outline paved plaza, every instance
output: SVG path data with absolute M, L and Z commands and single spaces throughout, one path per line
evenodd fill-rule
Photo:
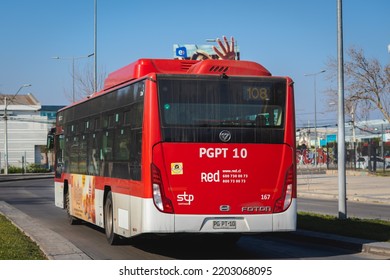
M 371 203 L 377 203 L 390 204 L 390 177 L 377 176 L 362 172 L 351 173 L 347 172 L 346 179 L 346 189 L 347 199 L 351 201 L 357 201 Z M 298 197 L 319 197 L 333 199 L 338 199 L 339 189 L 338 175 L 336 171 L 330 172 L 328 170 L 327 174 L 321 174 L 307 173 L 309 174 L 298 175 Z

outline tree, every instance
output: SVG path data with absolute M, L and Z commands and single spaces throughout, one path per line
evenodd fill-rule
M 76 101 L 80 100 L 94 93 L 94 67 L 92 63 L 88 63 L 83 69 L 76 69 L 71 75 L 74 80 L 74 97 Z M 107 75 L 105 69 L 99 69 L 97 77 L 97 91 L 101 90 L 104 85 L 104 81 Z M 73 92 L 66 91 L 65 94 L 70 101 L 74 100 L 73 99 Z
M 390 65 L 382 66 L 380 62 L 376 59 L 370 59 L 366 58 L 362 49 L 351 47 L 347 52 L 349 60 L 344 63 L 344 88 L 346 112 L 351 115 L 353 120 L 357 116 L 367 119 L 370 111 L 377 110 L 381 113 L 386 120 L 390 122 Z M 331 70 L 331 78 L 335 77 L 337 72 L 337 59 L 330 59 L 328 66 Z M 330 100 L 329 101 L 333 103 L 337 98 L 337 90 L 331 88 L 329 91 Z

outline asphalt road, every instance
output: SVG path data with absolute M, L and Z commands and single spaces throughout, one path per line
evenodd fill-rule
M 347 203 L 347 215 L 349 218 L 372 219 L 378 219 L 383 220 L 390 221 L 390 205 L 374 203 L 365 203 L 349 201 Z M 298 211 L 310 212 L 314 213 L 325 214 L 334 216 L 338 216 L 338 201 L 334 199 L 326 199 L 304 198 L 298 198 Z
M 3 182 L 0 183 L 0 200 L 5 201 L 12 206 L 25 213 L 42 226 L 68 240 L 78 248 L 90 258 L 102 260 L 109 259 L 119 260 L 123 259 L 146 260 L 177 259 L 385 259 L 389 257 L 357 252 L 348 248 L 331 246 L 326 242 L 314 242 L 309 238 L 305 241 L 293 233 L 275 234 L 261 234 L 244 236 L 234 245 L 227 245 L 216 240 L 203 237 L 191 238 L 180 236 L 172 238 L 157 236 L 139 238 L 132 240 L 126 240 L 119 246 L 111 246 L 107 244 L 103 231 L 95 226 L 84 224 L 74 226 L 68 225 L 65 211 L 54 206 L 53 179 L 37 179 L 36 180 Z M 311 205 L 326 205 L 328 201 L 314 202 L 306 201 Z M 328 208 L 333 206 L 325 206 Z

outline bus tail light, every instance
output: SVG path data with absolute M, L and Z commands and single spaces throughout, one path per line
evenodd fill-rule
M 292 166 L 288 169 L 285 180 L 282 194 L 280 198 L 275 202 L 274 213 L 279 213 L 285 211 L 290 205 L 294 196 L 295 180 L 294 168 Z
M 152 182 L 153 200 L 156 207 L 162 212 L 169 213 L 173 213 L 173 205 L 170 199 L 165 196 L 165 194 L 160 171 L 153 163 L 151 166 Z

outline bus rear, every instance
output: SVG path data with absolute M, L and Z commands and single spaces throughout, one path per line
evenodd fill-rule
M 154 205 L 161 214 L 174 215 L 174 232 L 202 232 L 213 233 L 228 232 L 233 233 L 256 232 L 291 231 L 296 229 L 296 178 L 294 106 L 292 81 L 288 78 L 265 76 L 244 76 L 238 71 L 231 75 L 227 72 L 221 75 L 180 75 L 156 74 L 157 100 L 155 109 L 160 113 L 151 116 L 152 123 L 159 125 L 160 132 L 152 146 L 151 175 Z M 164 228 L 156 220 L 151 227 Z

